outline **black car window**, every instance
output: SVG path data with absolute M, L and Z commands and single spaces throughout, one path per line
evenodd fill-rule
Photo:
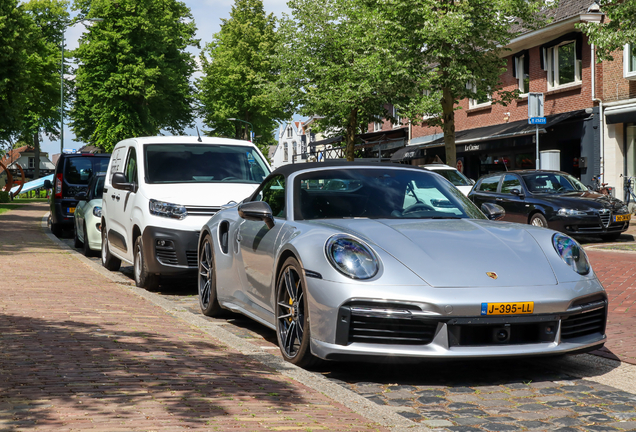
M 105 178 L 104 176 L 98 176 L 96 179 L 95 184 L 93 189 L 92 187 L 92 198 L 90 199 L 101 199 L 103 195 L 104 182 Z
M 268 203 L 272 211 L 273 216 L 284 218 L 285 216 L 285 178 L 281 174 L 273 177 L 265 183 L 257 194 L 251 201 L 262 201 Z
M 126 171 L 125 173 L 128 183 L 137 183 L 137 160 L 135 148 L 131 146 L 129 153 L 126 165 Z
M 521 191 L 521 186 L 519 178 L 515 175 L 507 174 L 504 178 L 501 189 L 501 193 L 506 193 L 510 194 L 513 189 L 517 189 L 517 190 Z
M 495 175 L 497 176 L 488 177 L 483 179 L 480 184 L 478 189 L 479 191 L 490 192 L 496 192 L 497 190 L 498 185 L 501 178 L 501 175 Z

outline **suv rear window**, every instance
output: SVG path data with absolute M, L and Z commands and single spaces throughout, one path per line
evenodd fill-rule
M 66 159 L 64 170 L 64 178 L 67 183 L 75 185 L 88 185 L 88 183 L 93 174 L 99 172 L 104 172 L 107 170 L 109 159 L 102 157 L 70 157 Z

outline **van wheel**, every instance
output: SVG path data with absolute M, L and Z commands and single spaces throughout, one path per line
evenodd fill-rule
M 94 252 L 90 249 L 88 241 L 88 236 L 86 226 L 87 225 L 83 224 L 83 236 L 84 240 L 83 245 L 83 253 L 86 257 L 90 257 L 94 255 Z
M 112 256 L 109 250 L 105 224 L 102 223 L 102 238 L 101 257 L 102 265 L 107 269 L 113 271 L 118 271 L 121 265 L 121 260 Z
M 145 288 L 149 290 L 154 290 L 158 288 L 159 284 L 159 277 L 148 272 L 144 256 L 143 255 L 143 244 L 142 237 L 139 235 L 135 241 L 134 250 L 134 273 L 135 283 L 137 287 Z

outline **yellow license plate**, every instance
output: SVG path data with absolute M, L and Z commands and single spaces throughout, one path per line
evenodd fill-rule
M 631 214 L 627 214 L 625 215 L 616 215 L 614 216 L 614 220 L 615 222 L 619 222 L 630 221 L 631 219 Z
M 68 208 L 68 213 L 70 214 L 74 214 L 76 209 L 77 208 Z
M 502 315 L 525 314 L 529 314 L 533 313 L 534 307 L 534 302 L 515 302 L 511 303 L 481 303 L 481 315 Z

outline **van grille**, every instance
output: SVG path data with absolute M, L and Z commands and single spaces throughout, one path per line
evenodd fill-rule
M 604 306 L 603 308 L 574 315 L 572 315 L 562 320 L 561 325 L 561 339 L 566 340 L 598 333 L 603 334 L 605 330 L 606 314 L 606 309 Z
M 220 207 L 213 207 L 193 206 L 186 206 L 186 210 L 188 214 L 188 215 L 199 216 L 212 216 L 217 213 L 220 209 Z
M 188 267 L 198 267 L 198 261 L 197 252 L 196 250 L 194 251 L 186 251 L 186 253 L 187 263 Z

